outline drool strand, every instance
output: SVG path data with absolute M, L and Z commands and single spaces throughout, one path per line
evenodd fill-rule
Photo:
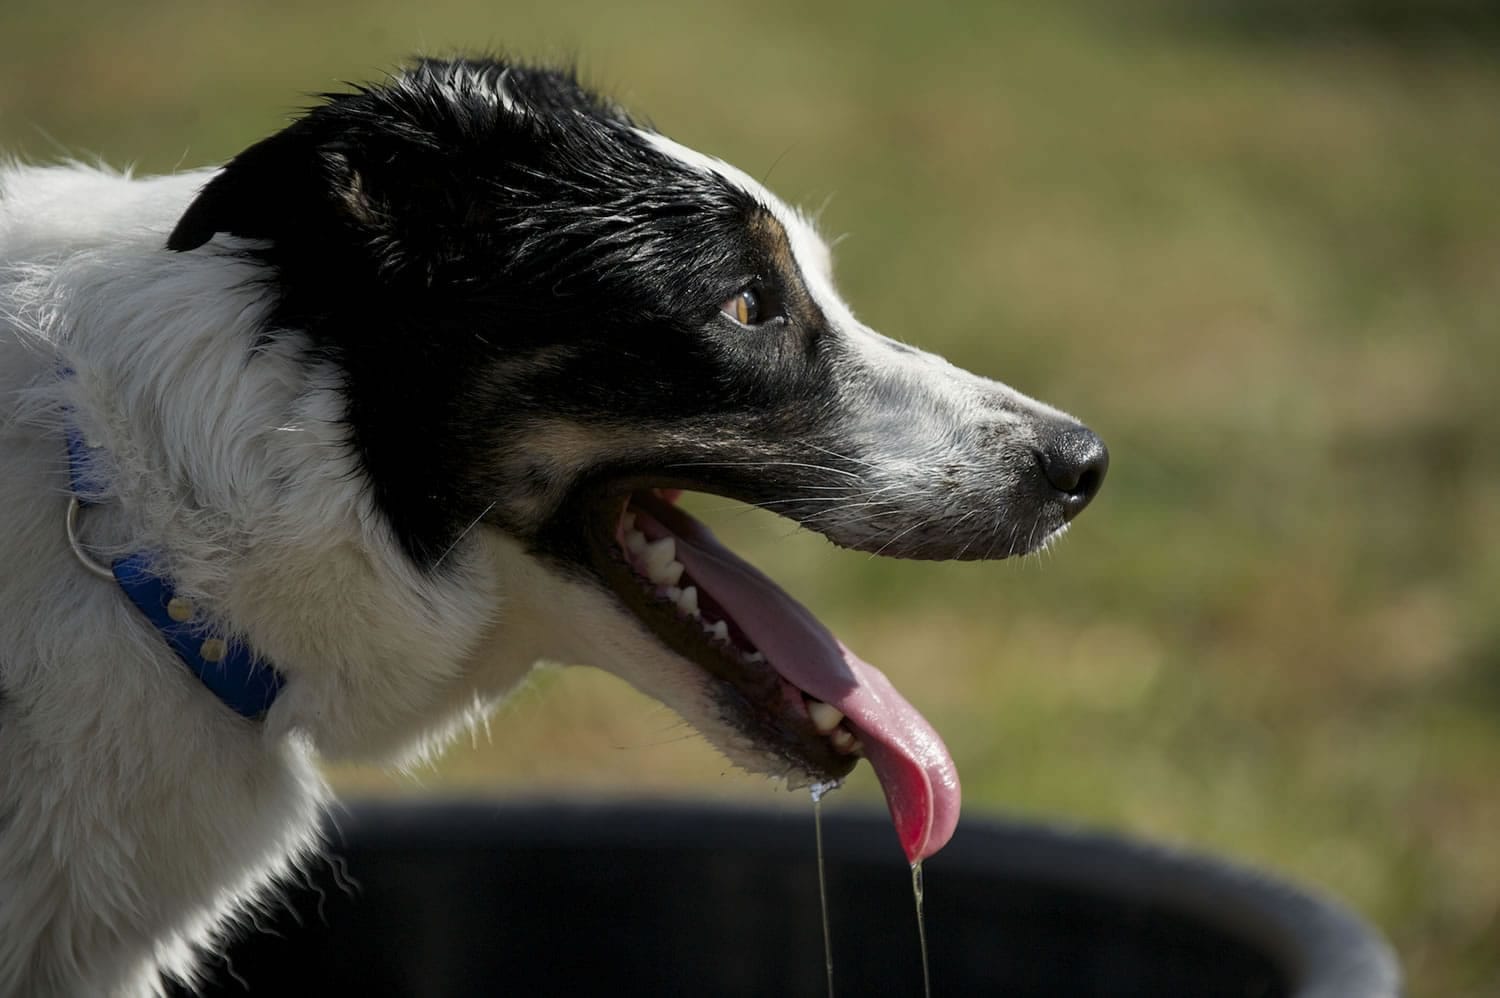
M 814 807 L 814 817 L 817 860 L 817 866 L 828 998 L 835 997 L 830 925 L 826 886 L 823 839 L 821 825 L 821 799 L 827 791 L 834 788 L 837 784 L 814 784 L 811 789 L 811 795 Z
M 912 864 L 912 881 L 919 935 L 919 943 L 921 955 L 924 998 L 931 998 L 928 951 L 925 930 L 925 921 L 923 909 L 923 898 L 924 894 L 922 870 L 922 865 L 919 861 Z

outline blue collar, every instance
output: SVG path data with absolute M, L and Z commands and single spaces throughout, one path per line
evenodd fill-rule
M 251 721 L 263 718 L 283 688 L 284 678 L 268 663 L 261 660 L 241 641 L 214 636 L 199 618 L 193 602 L 178 595 L 170 579 L 153 569 L 153 558 L 148 552 L 134 552 L 116 559 L 104 567 L 85 552 L 74 534 L 77 511 L 94 504 L 102 491 L 90 477 L 91 449 L 71 423 L 66 431 L 71 491 L 68 514 L 68 535 L 74 551 L 92 572 L 113 579 L 194 675 L 229 708 Z

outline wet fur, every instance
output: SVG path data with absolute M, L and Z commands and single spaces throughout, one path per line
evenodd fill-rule
M 737 762 L 777 773 L 796 763 L 760 742 L 697 669 L 664 649 L 592 573 L 581 527 L 607 483 L 639 479 L 706 489 L 773 506 L 844 545 L 914 557 L 981 557 L 1028 551 L 1059 531 L 1068 517 L 1037 477 L 1035 451 L 1073 422 L 1061 413 L 866 329 L 833 293 L 826 250 L 806 221 L 740 172 L 662 139 L 560 72 L 492 62 L 422 63 L 379 86 L 336 96 L 221 169 L 144 179 L 76 165 L 0 169 L 0 688 L 0 995 L 55 996 L 158 994 L 164 974 L 190 982 L 198 958 L 314 850 L 326 791 L 312 758 L 397 762 L 431 751 L 491 709 L 541 658 L 603 665 L 680 711 Z M 92 441 L 108 499 L 85 517 L 85 540 L 100 553 L 148 550 L 217 630 L 243 637 L 286 676 L 286 690 L 262 724 L 233 715 L 194 680 L 114 586 L 85 574 L 62 536 L 67 480 L 63 433 L 69 421 Z M 784 295 L 789 321 L 771 332 L 734 328 L 717 305 L 751 280 Z

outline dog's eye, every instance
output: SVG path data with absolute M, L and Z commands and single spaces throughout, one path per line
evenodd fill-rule
M 746 287 L 720 305 L 720 310 L 742 325 L 749 326 L 759 325 L 771 318 L 764 303 L 764 297 L 761 291 L 754 287 Z

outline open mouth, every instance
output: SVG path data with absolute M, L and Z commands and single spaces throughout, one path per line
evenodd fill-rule
M 913 863 L 946 845 L 958 818 L 960 791 L 955 765 L 936 732 L 875 667 L 861 660 L 774 582 L 718 542 L 705 527 L 675 504 L 676 492 L 651 489 L 605 502 L 590 536 L 596 570 L 616 594 L 669 649 L 696 665 L 709 677 L 724 720 L 781 763 L 788 776 L 830 785 L 844 778 L 862 756 L 870 761 L 882 786 L 903 848 Z

